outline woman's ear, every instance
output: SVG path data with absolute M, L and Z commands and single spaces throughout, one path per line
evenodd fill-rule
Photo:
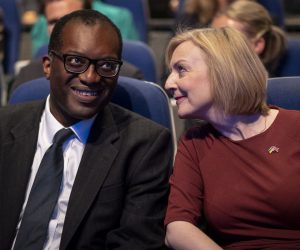
M 254 49 L 257 55 L 259 55 L 264 51 L 265 47 L 265 39 L 262 37 L 258 38 L 255 42 L 254 47 Z
M 43 70 L 46 78 L 48 79 L 50 78 L 51 68 L 51 58 L 47 55 L 48 56 L 43 56 Z

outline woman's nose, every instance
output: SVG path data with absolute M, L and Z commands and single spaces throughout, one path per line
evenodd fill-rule
M 175 82 L 175 77 L 174 73 L 171 72 L 167 78 L 165 84 L 164 88 L 168 91 L 169 91 L 176 88 L 177 86 Z

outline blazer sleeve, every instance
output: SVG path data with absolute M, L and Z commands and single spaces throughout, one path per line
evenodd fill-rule
M 106 244 L 106 249 L 131 250 L 144 250 L 165 249 L 164 241 L 165 233 L 163 222 L 166 210 L 169 188 L 168 182 L 172 166 L 173 155 L 172 142 L 170 133 L 165 129 L 154 132 L 156 133 L 149 134 L 149 138 L 139 142 L 132 157 L 131 166 L 135 166 L 129 172 L 127 178 L 125 203 L 120 222 L 120 227 L 108 233 Z

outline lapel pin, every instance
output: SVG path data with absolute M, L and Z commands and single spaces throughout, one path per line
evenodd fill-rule
M 271 146 L 268 150 L 269 154 L 271 154 L 275 152 L 278 153 L 279 152 L 279 148 L 275 146 Z

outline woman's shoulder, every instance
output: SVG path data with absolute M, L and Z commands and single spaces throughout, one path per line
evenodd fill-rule
M 293 124 L 293 126 L 300 126 L 300 110 L 292 110 L 284 109 L 279 107 L 278 109 L 279 113 L 278 115 L 279 121 L 283 124 L 284 124 L 288 125 Z
M 273 127 L 277 129 L 277 133 L 283 134 L 287 137 L 289 137 L 300 141 L 300 132 L 299 134 L 300 128 L 300 110 L 289 110 L 281 108 L 278 108 L 279 113 L 275 121 L 276 126 Z

